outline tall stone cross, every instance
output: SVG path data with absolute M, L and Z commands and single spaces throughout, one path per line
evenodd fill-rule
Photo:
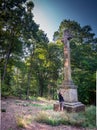
M 71 70 L 70 57 L 70 46 L 69 42 L 71 38 L 72 40 L 72 36 L 69 30 L 64 30 L 64 33 L 62 41 L 64 44 L 64 78 L 63 85 L 62 86 L 66 88 L 74 88 L 75 86 L 73 83 L 71 76 Z
M 75 86 L 71 77 L 71 71 L 70 56 L 70 47 L 69 42 L 72 37 L 72 36 L 69 30 L 64 30 L 64 33 L 62 41 L 64 44 L 64 79 L 61 86 L 60 85 L 60 90 L 63 95 L 64 101 L 64 109 L 66 109 L 68 111 L 73 111 L 71 112 L 78 111 L 84 111 L 85 109 L 84 103 L 83 105 L 81 102 L 78 101 L 77 87 Z
M 64 33 L 63 41 L 64 43 L 64 80 L 67 81 L 71 81 L 71 71 L 70 58 L 70 48 L 69 41 L 72 37 L 69 31 L 70 30 L 65 30 Z

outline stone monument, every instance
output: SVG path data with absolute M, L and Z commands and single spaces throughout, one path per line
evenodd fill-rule
M 69 42 L 71 38 L 72 40 L 72 36 L 69 30 L 64 30 L 64 33 L 62 41 L 64 45 L 64 79 L 61 86 L 60 85 L 60 90 L 63 94 L 64 102 L 64 109 L 66 109 L 68 111 L 75 112 L 73 111 L 77 112 L 80 111 L 84 111 L 85 109 L 84 103 L 83 105 L 82 103 L 78 101 L 77 86 L 75 86 L 71 77 L 71 71 L 70 56 L 70 47 Z

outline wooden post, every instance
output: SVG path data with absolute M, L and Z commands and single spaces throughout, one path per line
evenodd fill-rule
M 56 111 L 60 111 L 60 105 L 61 104 L 57 103 L 55 105 L 54 103 L 53 110 Z

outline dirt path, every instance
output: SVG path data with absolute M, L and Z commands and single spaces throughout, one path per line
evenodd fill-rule
M 6 112 L 1 112 L 1 130 L 87 130 L 84 128 L 79 128 L 68 126 L 62 125 L 58 126 L 54 126 L 54 127 L 49 125 L 38 123 L 34 121 L 28 125 L 27 124 L 26 128 L 21 128 L 17 126 L 16 119 L 16 115 L 22 115 L 22 114 L 26 116 L 27 115 L 35 116 L 41 109 L 40 107 L 36 107 L 30 106 L 28 107 L 26 106 L 29 102 L 27 101 L 15 99 L 2 99 L 1 102 L 1 108 L 7 109 L 6 110 Z M 36 102 L 32 102 L 30 101 L 30 103 L 34 103 Z M 37 102 L 40 103 L 42 102 Z

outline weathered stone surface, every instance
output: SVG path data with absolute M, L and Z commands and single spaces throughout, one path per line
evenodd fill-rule
M 64 103 L 64 110 L 67 110 L 69 112 L 76 112 L 85 111 L 85 105 L 80 102 L 71 103 L 65 102 Z
M 66 89 L 71 88 L 76 89 L 77 87 L 73 82 L 72 80 L 66 81 L 67 80 L 63 80 L 62 85 L 61 83 L 60 87 Z
M 77 93 L 77 89 L 66 89 L 63 96 L 64 97 L 64 101 L 67 102 L 77 102 L 78 100 Z

